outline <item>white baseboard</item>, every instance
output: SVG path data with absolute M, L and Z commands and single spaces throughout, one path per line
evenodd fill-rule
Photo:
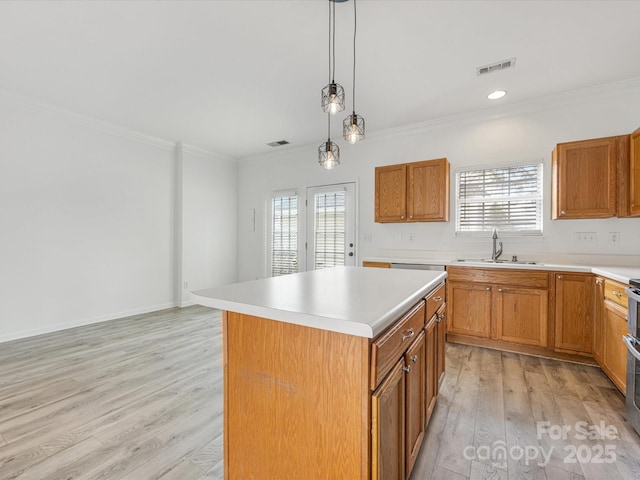
M 125 317 L 153 312 L 177 306 L 174 302 L 167 303 L 144 307 L 113 313 L 98 316 L 74 321 L 49 325 L 43 327 L 7 333 L 0 335 L 0 343 L 36 336 L 68 329 L 108 321 Z M 183 304 L 181 307 L 188 306 Z

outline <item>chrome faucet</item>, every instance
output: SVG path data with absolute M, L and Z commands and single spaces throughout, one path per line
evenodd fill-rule
M 498 237 L 497 229 L 494 228 L 493 231 L 492 237 L 493 241 L 492 260 L 495 261 L 499 258 L 503 251 L 503 246 L 502 241 L 498 242 L 497 241 Z M 499 249 L 497 249 L 497 243 L 500 245 Z

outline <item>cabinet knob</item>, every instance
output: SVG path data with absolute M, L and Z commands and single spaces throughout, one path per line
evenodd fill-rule
M 597 285 L 601 285 L 602 283 L 602 281 L 600 280 L 596 280 L 595 283 Z
M 622 297 L 622 294 L 621 293 L 616 291 L 612 291 L 612 294 L 617 297 Z
M 561 215 L 565 215 L 568 213 L 564 210 L 562 210 L 561 213 Z
M 442 297 L 441 296 L 437 296 L 432 299 L 436 302 L 438 302 L 442 301 Z
M 405 218 L 403 214 L 400 218 L 403 219 Z
M 437 318 L 437 322 L 439 323 L 443 321 L 445 317 L 444 314 L 438 314 Z
M 413 217 L 413 215 L 410 215 L 409 218 L 412 219 Z
M 486 291 L 490 291 L 492 289 L 490 287 L 486 287 Z
M 563 275 L 557 275 L 557 279 L 563 279 Z
M 408 365 L 403 367 L 403 370 L 408 373 L 410 373 L 411 369 L 411 365 L 410 364 Z
M 412 327 L 405 332 L 403 332 L 402 341 L 403 342 L 407 339 L 408 339 L 414 336 L 415 333 Z
M 418 359 L 418 357 L 419 356 L 415 355 L 411 357 L 411 361 L 414 363 L 417 363 Z
M 500 288 L 499 287 L 498 292 L 503 292 L 503 290 L 504 289 Z

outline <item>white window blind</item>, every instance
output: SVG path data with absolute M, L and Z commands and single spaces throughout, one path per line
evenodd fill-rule
M 294 194 L 276 194 L 272 199 L 271 246 L 271 253 L 270 257 L 271 269 L 271 276 L 278 276 L 298 272 L 298 196 Z
M 500 232 L 527 235 L 542 235 L 542 163 L 535 164 L 478 169 L 456 172 L 457 203 L 456 235 L 472 235 L 477 232 L 486 232 L 496 228 Z
M 314 268 L 318 269 L 345 265 L 346 218 L 345 205 L 346 191 L 337 191 L 320 193 L 316 194 L 314 204 L 315 230 L 315 263 Z

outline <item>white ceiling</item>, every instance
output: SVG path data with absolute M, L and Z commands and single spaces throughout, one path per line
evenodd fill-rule
M 328 0 L 108 1 L 6 1 L 0 1 L 0 89 L 18 94 L 167 140 L 182 142 L 238 158 L 274 151 L 265 143 L 286 138 L 294 146 L 319 144 L 326 139 L 326 117 L 319 108 L 320 90 L 328 81 Z M 357 112 L 364 116 L 370 132 L 530 99 L 584 87 L 640 77 L 640 1 L 477 1 L 358 0 Z M 353 0 L 337 4 L 337 80 L 346 88 L 348 109 L 351 105 Z M 517 56 L 516 68 L 478 78 L 475 67 Z M 510 93 L 496 103 L 485 99 L 487 94 L 498 87 Z M 348 112 L 341 112 L 332 123 L 333 139 L 340 138 L 341 122 Z

